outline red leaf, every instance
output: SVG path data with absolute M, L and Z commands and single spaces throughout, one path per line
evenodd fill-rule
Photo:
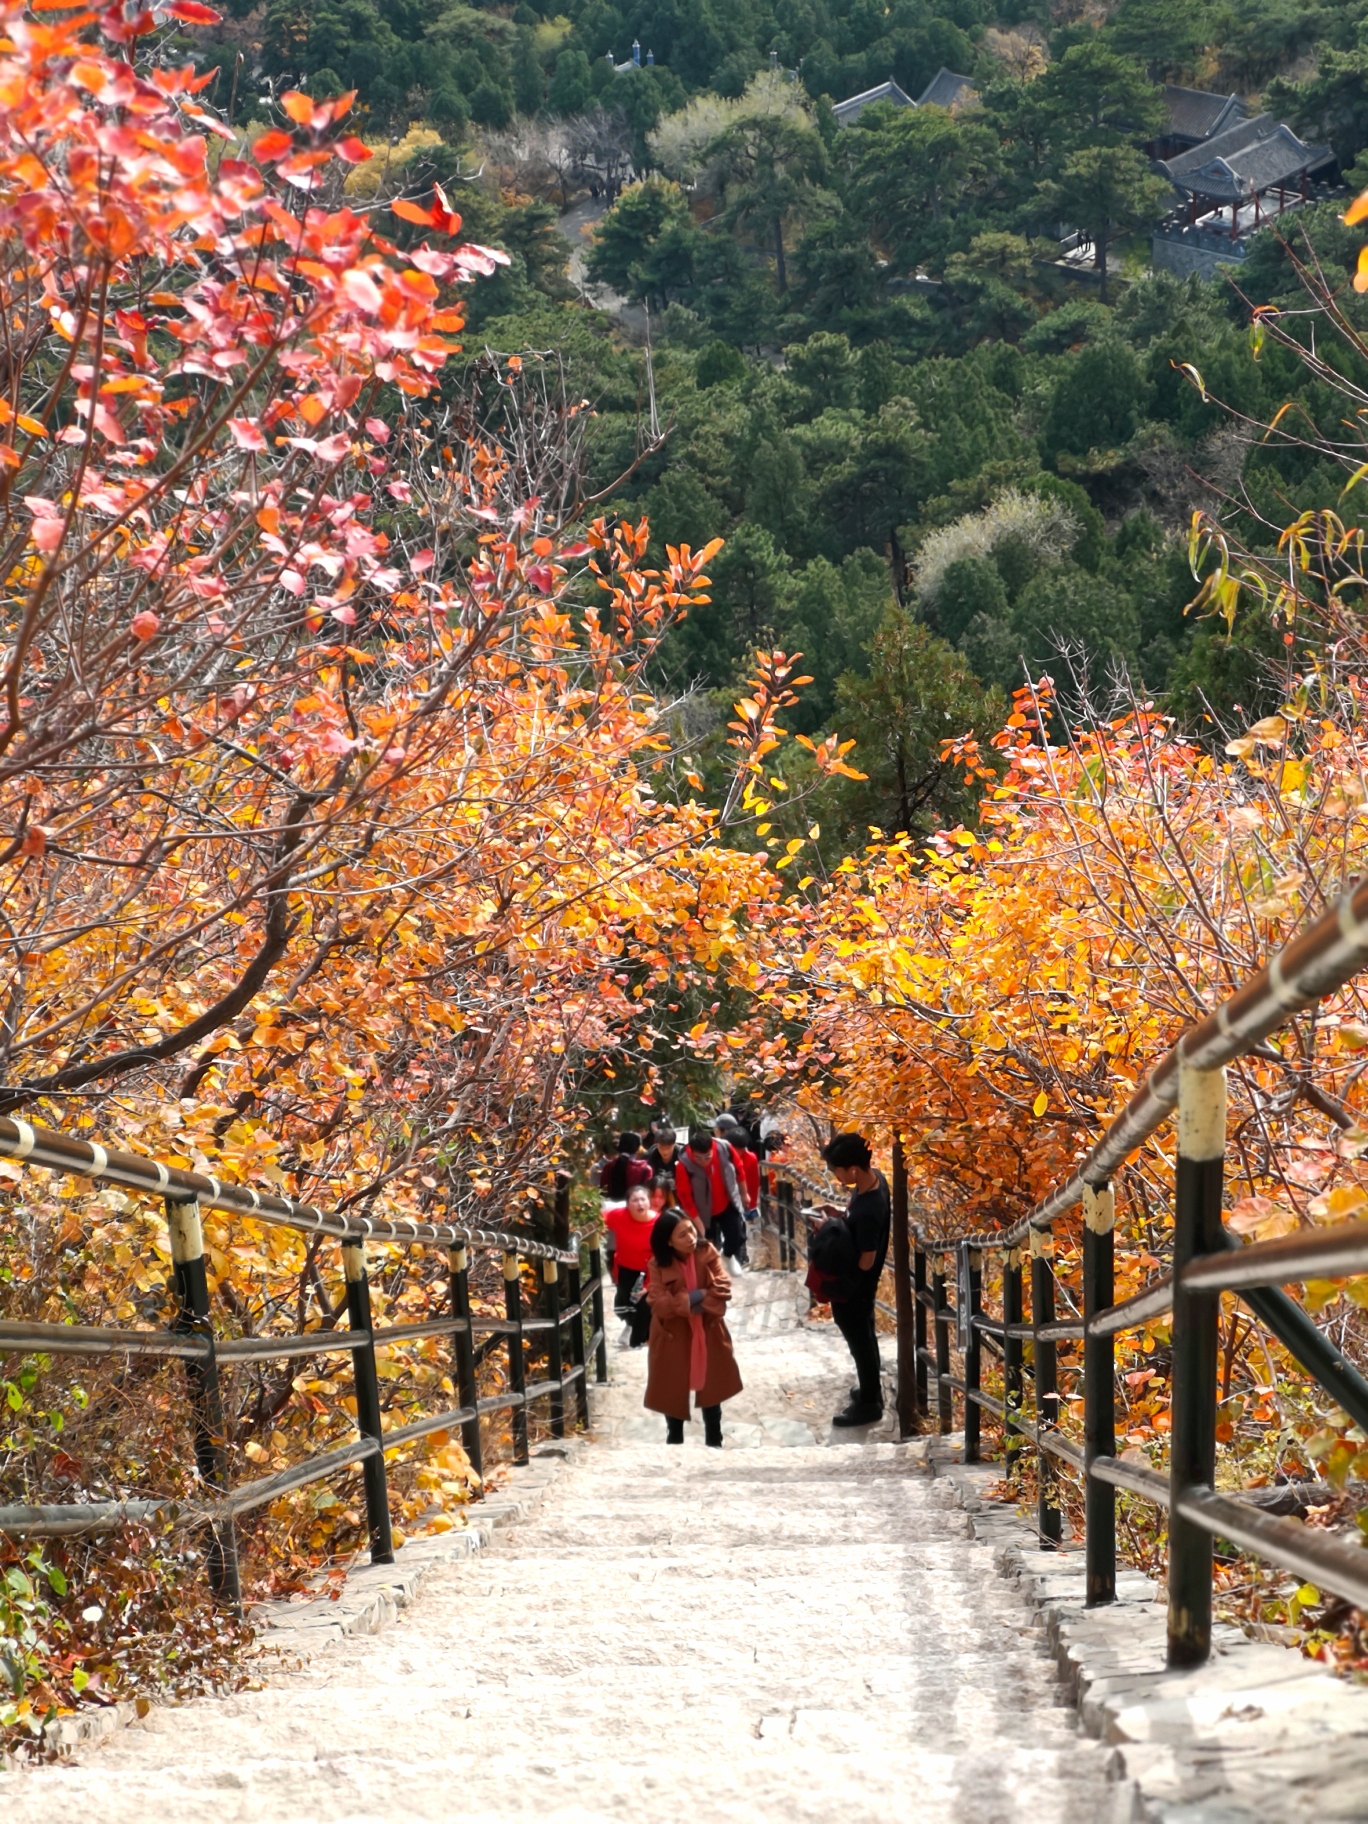
M 172 0 L 165 10 L 173 17 L 185 23 L 201 25 L 214 25 L 221 22 L 223 16 L 211 7 L 201 3 L 201 0 Z
M 334 148 L 336 155 L 351 164 L 357 164 L 370 159 L 373 155 L 370 149 L 355 135 L 344 138 Z
M 253 156 L 258 163 L 275 162 L 294 149 L 293 137 L 281 130 L 271 130 L 261 135 L 254 143 L 251 149 Z

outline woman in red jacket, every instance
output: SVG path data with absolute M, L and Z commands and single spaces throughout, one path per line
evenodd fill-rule
M 704 1420 L 706 1445 L 722 1447 L 721 1404 L 743 1389 L 724 1315 L 732 1287 L 715 1246 L 698 1239 L 693 1220 L 679 1211 L 668 1211 L 657 1218 L 652 1231 L 648 1293 L 652 1315 L 645 1407 L 667 1416 L 667 1444 L 683 1444 L 691 1392 Z

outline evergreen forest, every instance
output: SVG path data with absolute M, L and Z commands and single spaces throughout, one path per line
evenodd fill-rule
M 1312 251 L 1331 290 L 1344 293 L 1357 248 L 1338 201 L 1315 202 L 1254 240 L 1248 259 L 1211 280 L 1151 270 L 1149 233 L 1176 198 L 1147 155 L 1166 123 L 1165 82 L 1233 94 L 1333 148 L 1332 181 L 1352 180 L 1368 141 L 1368 3 L 1001 0 L 788 0 L 723 8 L 708 0 L 587 0 L 567 13 L 422 0 L 275 0 L 247 11 L 239 1 L 216 29 L 186 33 L 218 101 L 249 139 L 268 125 L 281 86 L 301 82 L 318 98 L 355 89 L 358 128 L 377 154 L 350 181 L 373 207 L 444 184 L 473 238 L 507 251 L 511 262 L 472 295 L 465 359 L 443 377 L 448 399 L 479 388 L 492 356 L 542 360 L 567 398 L 589 403 L 588 491 L 616 517 L 649 516 L 654 551 L 723 536 L 711 597 L 668 641 L 656 671 L 706 750 L 757 646 L 802 652 L 812 676 L 794 726 L 854 733 L 868 783 L 822 788 L 841 835 L 869 824 L 925 829 L 964 809 L 938 756 L 944 729 L 994 725 L 1011 690 L 1044 671 L 1091 701 L 1153 697 L 1197 730 L 1267 707 L 1280 693 L 1281 630 L 1253 616 L 1234 629 L 1193 613 L 1188 524 L 1195 507 L 1223 513 L 1242 542 L 1268 547 L 1291 517 L 1335 502 L 1343 478 L 1300 444 L 1263 445 L 1249 432 L 1291 400 L 1323 431 L 1340 408 L 1286 349 L 1250 346 L 1258 307 L 1294 308 L 1303 295 L 1297 264 Z M 833 107 L 890 80 L 913 99 L 946 67 L 974 85 L 952 107 L 872 104 L 842 127 Z M 1066 224 L 1100 251 L 1094 260 L 1060 257 Z

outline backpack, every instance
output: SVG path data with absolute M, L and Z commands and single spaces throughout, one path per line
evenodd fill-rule
M 830 1218 L 811 1236 L 808 1249 L 808 1271 L 804 1282 L 817 1303 L 828 1303 L 848 1297 L 855 1281 L 858 1260 L 853 1233 L 847 1220 L 840 1216 Z

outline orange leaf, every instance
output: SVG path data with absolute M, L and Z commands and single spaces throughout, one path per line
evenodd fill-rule
M 390 203 L 390 210 L 401 218 L 422 226 L 430 227 L 434 225 L 435 218 L 432 212 L 413 202 L 400 198 Z
M 280 96 L 280 105 L 291 120 L 302 127 L 311 124 L 313 118 L 315 104 L 311 98 L 299 91 L 288 91 Z
M 280 129 L 267 131 L 252 144 L 252 154 L 258 163 L 271 162 L 278 160 L 293 150 L 294 143 L 290 135 Z

